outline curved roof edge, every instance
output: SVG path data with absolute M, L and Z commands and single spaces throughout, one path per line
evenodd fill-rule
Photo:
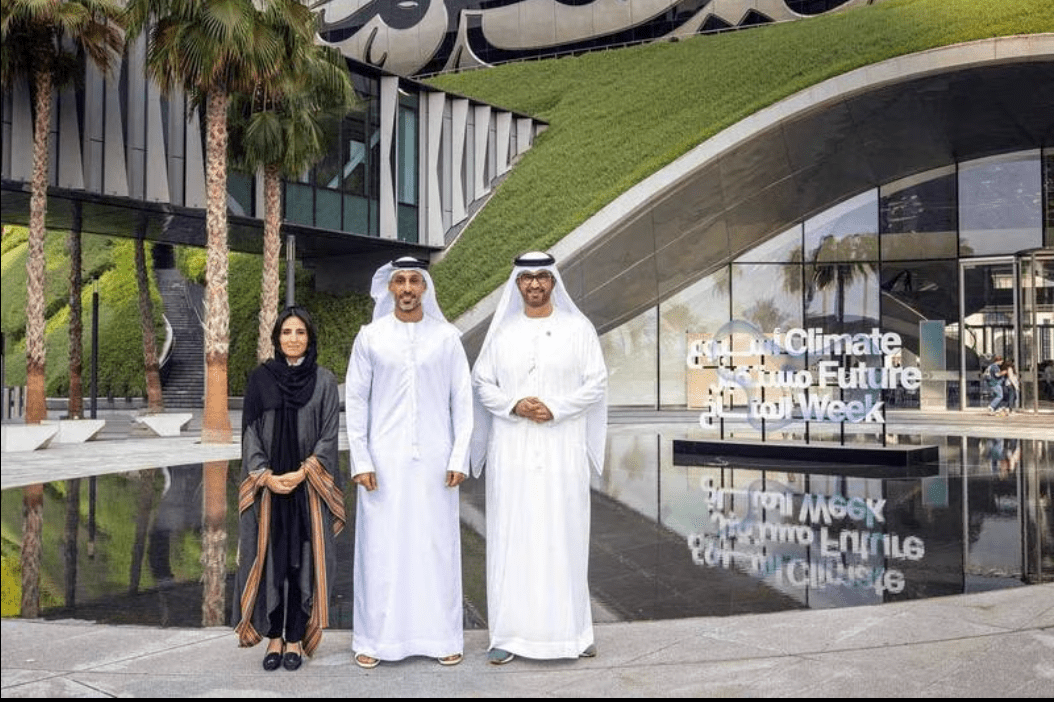
M 781 100 L 728 127 L 623 193 L 549 249 L 560 263 L 562 272 L 566 266 L 575 267 L 581 260 L 648 212 L 710 167 L 727 178 L 728 162 L 718 169 L 722 160 L 748 148 L 754 157 L 783 126 L 811 118 L 812 126 L 824 126 L 832 112 L 846 112 L 844 121 L 853 122 L 852 107 L 846 103 L 856 97 L 884 92 L 913 81 L 921 81 L 968 70 L 1054 61 L 1054 33 L 998 37 L 942 47 L 896 57 L 830 78 Z M 467 347 L 478 346 L 501 292 L 498 288 L 458 318 L 455 323 L 464 334 Z M 627 312 L 598 315 L 596 305 L 585 305 L 600 332 L 633 315 Z M 563 276 L 577 299 L 595 290 L 575 270 Z M 795 159 L 793 153 L 781 167 L 785 181 L 804 170 L 804 154 Z M 651 304 L 684 284 L 669 286 L 655 284 Z M 836 152 L 828 146 L 822 153 L 812 153 L 811 169 L 826 165 L 817 159 Z M 962 151 L 955 142 L 937 150 L 947 155 L 960 156 Z M 741 249 L 730 242 L 736 238 L 727 234 L 726 260 Z M 641 263 L 619 253 L 620 264 L 625 270 Z M 782 178 L 777 174 L 764 183 L 754 178 L 752 184 L 761 190 Z M 810 199 L 799 215 L 818 211 L 821 206 Z M 883 181 L 874 179 L 880 169 L 863 166 L 874 186 Z M 839 193 L 821 204 L 826 207 L 845 197 Z M 608 265 L 606 274 L 614 277 L 621 274 Z M 661 246 L 656 240 L 653 255 Z M 911 111 L 897 112 L 902 118 Z M 757 163 L 750 168 L 759 171 Z

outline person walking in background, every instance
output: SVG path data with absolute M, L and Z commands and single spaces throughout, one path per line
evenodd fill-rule
M 1001 367 L 1001 372 L 1003 379 L 1003 387 L 1004 395 L 1003 412 L 1007 415 L 1011 414 L 1016 408 L 1019 394 L 1019 380 L 1013 359 L 1006 359 Z

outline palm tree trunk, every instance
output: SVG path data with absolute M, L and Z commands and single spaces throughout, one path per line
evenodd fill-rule
M 48 144 L 52 101 L 52 83 L 50 74 L 46 71 L 39 71 L 35 74 L 36 104 L 33 156 L 27 264 L 27 320 L 26 334 L 27 378 L 26 423 L 38 423 L 46 418 L 45 389 L 45 265 L 44 247 L 47 200 Z
M 202 440 L 207 443 L 225 443 L 230 441 L 231 431 L 227 400 L 227 379 L 229 344 L 229 317 L 226 198 L 227 112 L 229 97 L 223 90 L 212 89 L 207 96 L 206 115 L 206 219 L 207 241 L 205 346 L 206 362 L 206 392 L 202 431 Z M 224 622 L 226 482 L 227 462 L 221 461 L 204 464 L 203 550 L 203 595 L 202 612 L 203 626 L 219 625 Z
M 23 487 L 23 521 L 21 559 L 22 577 L 21 616 L 25 618 L 35 618 L 39 616 L 39 590 L 42 549 L 43 501 L 43 484 L 36 484 Z
M 153 306 L 149 286 L 149 281 L 145 259 L 145 243 L 141 234 L 135 239 L 135 258 L 139 308 L 149 414 L 164 412 L 164 404 L 160 379 Z
M 72 612 L 76 606 L 76 594 L 78 555 L 78 550 L 80 491 L 80 478 L 75 478 L 66 481 L 66 513 L 64 539 L 65 582 L 65 607 Z
M 83 417 L 83 394 L 82 371 L 83 356 L 82 339 L 82 307 L 81 303 L 82 283 L 81 207 L 79 203 L 73 203 L 73 223 L 67 238 L 67 245 L 70 261 L 69 284 L 69 306 L 70 310 L 69 333 L 69 372 L 68 415 L 69 419 L 79 419 Z
M 26 338 L 27 372 L 26 423 L 38 423 L 46 418 L 45 341 L 44 291 L 45 277 L 44 243 L 47 200 L 48 143 L 52 97 L 52 82 L 50 72 L 39 71 L 35 73 L 36 111 L 34 128 L 33 171 L 31 187 L 29 235 L 27 249 L 27 317 Z M 39 617 L 39 587 L 42 552 L 43 484 L 34 484 L 23 488 L 23 527 L 21 557 L 22 582 L 21 615 L 27 618 Z
M 228 296 L 228 258 L 226 197 L 227 121 L 228 93 L 219 89 L 213 89 L 208 93 L 206 107 L 206 233 L 207 234 L 205 335 L 206 374 L 205 404 L 202 429 L 202 440 L 207 443 L 226 443 L 230 441 L 231 431 L 228 408 L 229 303 Z
M 143 557 L 146 551 L 146 546 L 148 531 L 155 493 L 155 469 L 147 469 L 138 472 L 138 489 L 134 538 L 132 551 L 129 577 L 128 594 L 133 595 L 139 592 L 141 578 Z
M 257 357 L 260 364 L 273 357 L 273 346 L 271 335 L 276 320 L 280 289 L 280 273 L 279 269 L 281 241 L 280 234 L 282 211 L 280 188 L 279 168 L 277 164 L 269 164 L 264 169 L 264 224 L 263 263 Z
M 844 332 L 845 320 L 845 294 L 846 284 L 844 272 L 845 265 L 836 265 L 837 287 L 837 299 L 836 297 L 838 330 L 840 333 Z
M 201 556 L 203 591 L 202 608 L 202 626 L 219 626 L 225 624 L 226 546 L 227 542 L 226 521 L 227 506 L 226 497 L 227 461 L 205 463 L 203 467 L 203 514 L 204 528 L 202 534 L 202 549 Z

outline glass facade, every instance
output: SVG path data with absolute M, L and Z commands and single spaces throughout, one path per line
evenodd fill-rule
M 602 348 L 610 378 L 618 378 L 617 382 L 612 383 L 608 401 L 612 404 L 653 406 L 657 395 L 655 366 L 656 362 L 657 315 L 655 308 L 650 308 L 602 339 Z
M 314 167 L 294 178 L 286 179 L 283 188 L 283 206 L 284 220 L 292 223 L 374 237 L 379 236 L 380 166 L 380 136 L 379 79 L 352 73 L 358 103 L 332 131 L 326 153 Z M 415 243 L 419 241 L 418 216 L 419 169 L 418 164 L 418 93 L 400 95 L 393 163 L 397 182 L 398 239 Z M 252 178 L 241 174 L 231 175 L 228 187 L 232 213 L 252 216 Z
M 766 239 L 752 249 L 713 270 L 629 322 L 604 334 L 601 339 L 613 370 L 610 379 L 611 404 L 665 408 L 705 407 L 718 377 L 720 361 L 704 361 L 690 373 L 685 362 L 693 340 L 713 339 L 732 320 L 748 321 L 768 336 L 790 328 L 821 329 L 826 333 L 867 334 L 874 328 L 897 333 L 903 341 L 899 354 L 859 358 L 871 367 L 917 366 L 926 378 L 921 388 L 883 390 L 887 407 L 954 409 L 987 406 L 989 397 L 979 378 L 980 369 L 996 354 L 1019 359 L 1019 372 L 1029 389 L 1022 401 L 1041 410 L 1054 409 L 1054 392 L 1048 392 L 1042 375 L 1054 362 L 1054 283 L 1050 250 L 1027 266 L 1021 253 L 1050 243 L 1054 226 L 1052 154 L 1031 150 L 955 164 L 906 177 L 859 194 Z M 740 407 L 749 400 L 743 390 L 725 388 L 720 399 L 724 406 Z M 749 341 L 740 333 L 726 337 L 734 351 Z M 822 357 L 790 359 L 815 371 Z M 854 399 L 847 390 L 839 399 Z
M 883 261 L 943 258 L 954 258 L 957 254 L 956 172 L 954 167 L 946 167 L 896 181 L 880 188 L 879 217 L 881 257 Z
M 376 158 L 379 152 L 378 108 L 379 82 L 375 79 L 353 74 L 358 104 L 340 123 L 332 135 L 328 151 L 315 166 L 295 179 L 288 179 L 284 186 L 284 215 L 286 221 L 322 228 L 370 236 L 379 236 L 377 211 L 379 196 Z
M 730 304 L 729 270 L 727 266 L 717 270 L 659 304 L 658 335 L 657 343 L 659 355 L 658 364 L 660 377 L 658 402 L 661 406 L 686 407 L 690 379 L 686 372 L 686 365 L 689 343 L 703 334 L 711 334 L 730 320 Z M 614 395 L 619 392 L 617 379 L 609 382 L 609 391 Z M 610 334 L 601 337 L 602 345 Z

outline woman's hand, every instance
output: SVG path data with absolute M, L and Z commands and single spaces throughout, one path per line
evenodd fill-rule
M 280 494 L 288 494 L 294 490 L 306 477 L 306 470 L 302 467 L 296 471 L 279 475 L 271 474 L 267 480 L 267 486 L 273 493 Z

